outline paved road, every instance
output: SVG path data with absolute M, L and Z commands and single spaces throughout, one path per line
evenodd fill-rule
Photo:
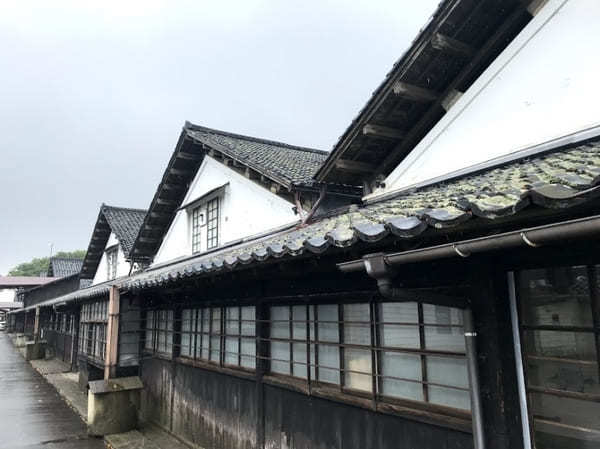
M 103 440 L 87 437 L 86 427 L 77 414 L 66 405 L 52 386 L 26 362 L 13 346 L 4 332 L 0 332 L 0 449 L 99 449 L 104 448 Z

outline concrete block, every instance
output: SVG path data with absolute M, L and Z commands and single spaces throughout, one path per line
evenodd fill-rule
M 25 345 L 25 360 L 29 361 L 32 360 L 44 359 L 45 355 L 46 341 L 39 341 L 37 342 L 27 342 Z
M 14 338 L 13 342 L 14 344 L 17 348 L 24 347 L 29 340 L 28 336 L 24 334 L 17 334 Z
M 96 436 L 102 436 L 110 434 L 121 433 L 136 429 L 138 424 L 138 413 L 140 401 L 140 393 L 143 387 L 140 377 L 135 376 L 89 382 L 88 401 L 88 434 Z

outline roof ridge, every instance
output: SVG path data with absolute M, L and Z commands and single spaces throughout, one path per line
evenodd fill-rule
M 290 149 L 324 155 L 328 155 L 329 151 L 294 145 L 278 141 L 251 136 L 229 132 L 197 125 L 190 122 L 186 121 L 184 126 L 184 130 L 201 131 L 218 134 L 230 137 L 242 139 L 260 143 L 284 147 Z
M 103 203 L 102 206 L 102 211 L 106 208 L 116 210 L 122 210 L 140 212 L 146 213 L 149 211 L 146 209 L 136 208 L 132 208 L 115 206 L 111 206 Z

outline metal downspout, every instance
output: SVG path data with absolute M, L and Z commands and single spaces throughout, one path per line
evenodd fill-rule
M 510 309 L 515 358 L 516 371 L 518 391 L 521 418 L 523 441 L 523 445 L 524 449 L 531 449 L 531 439 L 529 417 L 527 405 L 527 397 L 524 376 L 519 328 L 518 313 L 516 302 L 516 292 L 514 272 L 507 272 L 509 293 Z
M 466 307 L 463 311 L 463 321 L 468 373 L 470 388 L 470 393 L 472 420 L 473 437 L 475 449 L 485 449 L 485 442 L 483 422 L 483 416 L 481 400 L 477 356 L 476 339 L 477 335 L 474 326 L 472 309 Z

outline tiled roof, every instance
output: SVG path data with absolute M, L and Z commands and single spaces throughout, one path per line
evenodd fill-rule
M 50 259 L 48 271 L 48 276 L 60 277 L 60 278 L 68 276 L 79 273 L 83 263 L 83 259 L 71 258 L 52 257 Z
M 36 308 L 37 307 L 49 307 L 58 304 L 76 301 L 83 301 L 99 297 L 99 296 L 107 296 L 112 285 L 116 285 L 119 279 L 115 279 L 103 283 L 83 288 L 61 296 L 38 303 L 13 312 L 16 313 L 25 312 Z
M 106 246 L 111 232 L 113 232 L 118 240 L 126 257 L 128 257 L 145 216 L 147 212 L 146 210 L 116 207 L 110 206 L 103 204 L 100 209 L 99 213 L 83 263 L 81 271 L 81 278 L 86 279 L 93 278 Z
M 234 169 L 248 171 L 249 178 L 263 181 L 267 184 L 281 186 L 280 195 L 287 195 L 292 203 L 292 186 L 307 186 L 314 187 L 313 175 L 327 156 L 326 152 L 253 137 L 245 136 L 199 126 L 186 122 L 179 137 L 177 144 L 153 198 L 132 251 L 131 259 L 146 262 L 151 261 L 157 252 L 187 193 L 207 154 L 227 165 L 231 162 Z M 358 193 L 355 188 L 352 193 Z
M 106 206 L 105 204 L 102 211 L 112 231 L 116 236 L 126 257 L 128 257 L 131 249 L 147 212 L 146 210 Z
M 311 181 L 313 176 L 326 158 L 328 153 L 324 151 L 301 147 L 263 139 L 235 134 L 190 124 L 188 123 L 186 127 L 187 134 L 193 139 L 209 147 L 214 148 L 241 163 L 287 185 L 307 183 Z
M 12 276 L 0 276 L 0 288 L 7 288 L 32 287 L 45 284 L 53 281 L 58 278 L 52 277 L 46 277 Z
M 414 239 L 430 227 L 435 231 L 454 227 L 479 217 L 488 221 L 517 214 L 523 209 L 533 205 L 545 208 L 559 209 L 571 207 L 600 196 L 600 140 L 513 162 L 485 171 L 408 192 L 400 192 L 397 196 L 361 207 L 353 206 L 345 211 L 322 219 L 304 228 L 295 228 L 267 236 L 257 240 L 184 260 L 180 262 L 145 271 L 125 280 L 122 285 L 129 288 L 143 288 L 209 272 L 213 272 L 284 256 L 298 256 L 305 252 L 322 253 L 333 247 L 348 247 L 358 242 L 377 242 L 388 236 L 404 239 Z

